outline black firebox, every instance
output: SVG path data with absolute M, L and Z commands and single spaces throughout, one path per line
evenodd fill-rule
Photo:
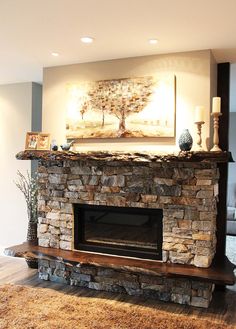
M 74 246 L 76 250 L 80 250 L 133 257 L 162 260 L 162 250 L 163 230 L 162 226 L 163 218 L 163 213 L 162 209 L 135 208 L 127 207 L 99 206 L 95 205 L 88 205 L 74 204 Z

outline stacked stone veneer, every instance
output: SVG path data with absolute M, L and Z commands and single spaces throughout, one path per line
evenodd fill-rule
M 124 163 L 120 162 L 72 161 L 41 162 L 39 169 L 39 214 L 38 237 L 40 246 L 59 248 L 69 250 L 73 250 L 73 204 L 77 203 L 113 206 L 132 207 L 159 208 L 163 209 L 163 261 L 182 264 L 192 264 L 199 267 L 209 267 L 215 252 L 216 239 L 215 235 L 216 227 L 216 207 L 218 188 L 218 172 L 216 164 L 202 163 L 149 163 L 145 164 L 132 162 Z
M 214 287 L 211 283 L 195 281 L 181 278 L 176 279 L 130 272 L 115 270 L 110 268 L 96 267 L 92 265 L 82 265 L 72 266 L 70 264 L 52 260 L 39 260 L 39 277 L 44 280 L 49 280 L 81 287 L 86 287 L 97 290 L 102 290 L 119 293 L 126 293 L 130 295 L 141 296 L 151 298 L 155 298 L 163 301 L 167 301 L 201 307 L 208 307 L 212 296 L 212 292 Z
M 61 248 L 67 250 L 73 250 L 73 204 L 78 203 L 94 205 L 152 208 L 163 208 L 163 262 L 168 262 L 182 264 L 189 264 L 200 267 L 209 267 L 215 254 L 216 238 L 216 207 L 218 191 L 218 171 L 216 163 L 166 162 L 130 162 L 114 161 L 110 162 L 90 160 L 78 161 L 68 160 L 64 161 L 41 161 L 39 167 L 39 214 L 38 231 L 39 245 L 45 247 Z M 101 269 L 97 267 L 66 266 L 66 264 L 42 260 L 39 269 L 41 278 L 48 280 L 57 280 L 76 285 L 89 287 L 95 289 L 113 291 L 124 291 L 130 294 L 143 295 L 151 295 L 165 300 L 207 307 L 211 298 L 212 284 L 193 281 L 186 279 L 171 279 L 162 277 L 144 276 L 137 273 L 115 271 L 110 269 Z

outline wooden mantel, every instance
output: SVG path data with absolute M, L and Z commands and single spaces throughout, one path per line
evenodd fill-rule
M 232 156 L 230 152 L 189 152 L 181 152 L 177 154 L 168 154 L 137 152 L 106 152 L 102 151 L 84 152 L 60 151 L 49 151 L 29 150 L 25 150 L 20 152 L 16 154 L 16 158 L 20 160 L 31 160 L 54 161 L 85 161 L 90 160 L 111 162 L 115 161 L 130 162 L 141 162 L 145 163 L 160 162 L 193 162 L 212 163 L 210 162 L 220 163 L 233 162 Z
M 190 278 L 194 280 L 200 280 L 206 282 L 211 282 L 220 285 L 234 285 L 235 281 L 234 270 L 235 266 L 225 257 L 221 263 L 213 263 L 210 268 L 198 268 L 192 265 L 188 265 L 164 263 L 160 261 L 131 258 L 93 253 L 82 251 L 69 251 L 58 249 L 41 247 L 35 244 L 25 242 L 23 244 L 11 247 L 5 249 L 4 253 L 8 256 L 17 257 L 23 257 L 27 258 L 55 260 L 60 261 L 73 266 L 74 264 L 87 265 L 91 265 L 105 267 L 126 271 L 130 271 L 153 275 L 176 278 L 180 277 L 185 278 Z

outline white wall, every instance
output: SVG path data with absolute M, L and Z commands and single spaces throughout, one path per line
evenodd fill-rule
M 196 127 L 194 124 L 194 114 L 195 106 L 202 105 L 206 107 L 205 118 L 205 124 L 203 127 L 203 143 L 204 147 L 209 146 L 210 126 L 210 114 L 211 96 L 215 96 L 212 92 L 214 88 L 211 84 L 216 66 L 212 59 L 211 50 L 161 55 L 147 56 L 89 63 L 69 65 L 49 68 L 44 68 L 43 83 L 43 131 L 51 133 L 52 138 L 56 138 L 59 143 L 65 140 L 66 132 L 65 128 L 66 116 L 66 85 L 69 83 L 77 83 L 80 81 L 102 80 L 129 77 L 137 77 L 145 75 L 160 75 L 164 73 L 172 74 L 176 76 L 176 139 L 141 139 L 131 142 L 129 139 L 117 140 L 112 139 L 108 140 L 82 140 L 79 144 L 79 149 L 100 150 L 104 149 L 127 150 L 143 150 L 166 151 L 170 152 L 179 150 L 177 145 L 178 137 L 184 128 L 188 128 L 194 138 L 196 135 Z
M 0 152 L 1 156 L 0 167 L 0 247 L 21 243 L 26 240 L 27 216 L 25 201 L 21 192 L 15 187 L 13 180 L 16 179 L 16 173 L 18 169 L 23 173 L 30 169 L 30 161 L 20 161 L 15 159 L 15 154 L 24 149 L 26 132 L 31 130 L 32 89 L 32 83 L 20 83 L 18 84 L 0 85 Z

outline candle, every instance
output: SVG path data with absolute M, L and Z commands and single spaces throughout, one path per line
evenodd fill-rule
M 212 106 L 212 113 L 220 113 L 221 111 L 221 98 L 219 97 L 213 97 Z
M 195 122 L 204 122 L 204 114 L 205 108 L 202 106 L 196 106 L 195 113 Z

